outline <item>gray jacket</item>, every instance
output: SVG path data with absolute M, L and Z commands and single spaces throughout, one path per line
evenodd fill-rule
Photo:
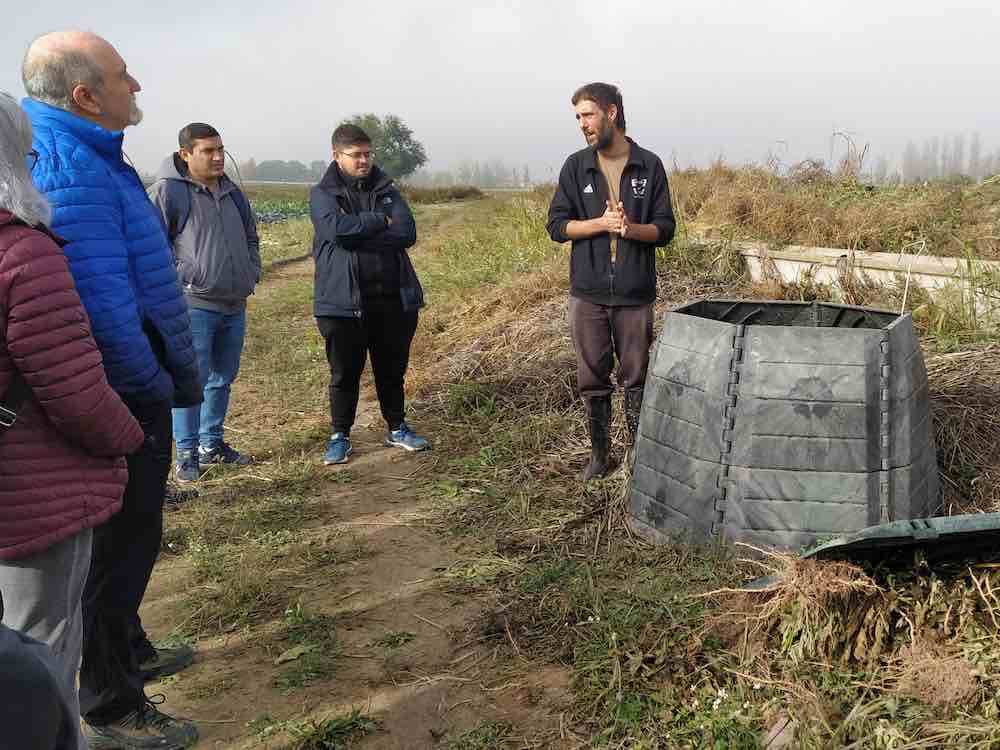
M 246 224 L 235 202 L 239 188 L 226 176 L 221 177 L 215 194 L 190 178 L 185 164 L 175 152 L 164 160 L 149 191 L 149 197 L 159 210 L 166 226 L 177 226 L 177 217 L 168 216 L 167 183 L 172 180 L 185 183 L 190 197 L 190 212 L 181 230 L 171 241 L 179 280 L 191 307 L 226 313 L 234 313 L 244 309 L 246 299 L 253 291 L 261 276 L 261 264 L 256 226 L 252 211 Z

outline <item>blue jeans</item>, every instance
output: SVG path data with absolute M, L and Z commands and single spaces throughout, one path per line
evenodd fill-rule
M 190 451 L 202 447 L 208 449 L 218 445 L 223 441 L 225 417 L 227 413 L 232 383 L 238 373 L 245 335 L 246 323 L 245 310 L 233 315 L 195 308 L 190 308 L 191 330 L 203 387 L 204 401 L 200 406 L 173 409 L 173 435 L 178 450 Z

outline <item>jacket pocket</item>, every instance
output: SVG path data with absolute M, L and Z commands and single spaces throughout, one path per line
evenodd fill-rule
M 199 289 L 203 286 L 204 278 L 200 275 L 198 267 L 194 260 L 187 255 L 181 255 L 176 260 L 176 269 L 178 278 L 181 284 L 184 289 L 195 291 Z

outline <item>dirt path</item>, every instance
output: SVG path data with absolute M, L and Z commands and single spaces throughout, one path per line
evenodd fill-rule
M 381 729 L 355 746 L 374 749 L 447 747 L 448 739 L 490 721 L 511 725 L 505 742 L 468 747 L 543 748 L 582 747 L 565 726 L 570 699 L 564 670 L 502 658 L 478 637 L 478 623 L 486 604 L 458 588 L 448 570 L 474 551 L 475 541 L 448 536 L 432 523 L 433 498 L 420 492 L 431 463 L 427 454 L 408 454 L 382 446 L 381 417 L 369 397 L 363 399 L 353 437 L 354 453 L 348 465 L 323 469 L 325 481 L 311 498 L 315 513 L 296 535 L 344 550 L 335 566 L 309 566 L 289 579 L 287 598 L 335 622 L 337 655 L 332 673 L 301 687 L 277 687 L 275 678 L 283 667 L 275 664 L 286 645 L 274 638 L 279 620 L 197 641 L 198 661 L 180 675 L 149 686 L 149 694 L 164 693 L 168 713 L 197 719 L 203 735 L 199 748 L 285 747 L 289 740 L 280 723 L 329 718 L 358 708 L 382 721 Z M 180 602 L 192 592 L 191 562 L 184 556 L 162 556 L 143 606 L 144 623 L 155 638 L 176 628 Z M 300 283 L 312 267 L 307 261 L 276 271 L 261 292 L 261 299 L 280 294 L 285 284 Z M 322 445 L 317 443 L 310 451 L 318 465 Z M 194 503 L 213 503 L 211 493 Z M 267 471 L 267 460 L 256 470 Z M 448 226 L 446 219 L 433 225 Z

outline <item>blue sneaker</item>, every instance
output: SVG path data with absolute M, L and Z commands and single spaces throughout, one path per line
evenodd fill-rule
M 332 435 L 323 457 L 323 464 L 328 465 L 346 463 L 352 451 L 350 438 L 342 432 L 337 432 Z
M 385 441 L 385 446 L 390 446 L 399 447 L 412 452 L 422 451 L 431 448 L 428 440 L 415 434 L 404 421 L 397 430 L 391 431 Z
M 200 466 L 198 452 L 193 450 L 178 450 L 176 455 L 175 474 L 178 483 L 184 483 L 196 481 L 200 478 Z
M 209 464 L 218 463 L 228 464 L 242 466 L 247 465 L 253 462 L 252 457 L 246 454 L 241 454 L 224 441 L 220 443 L 207 448 L 203 446 L 199 446 L 199 459 L 201 463 Z

